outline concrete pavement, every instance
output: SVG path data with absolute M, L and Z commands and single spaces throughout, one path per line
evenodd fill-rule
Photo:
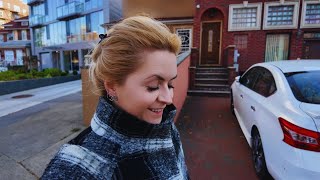
M 0 96 L 0 118 L 3 116 L 16 112 L 21 110 L 41 103 L 47 101 L 54 99 L 74 93 L 81 91 L 81 80 L 78 80 L 74 81 L 49 86 L 28 90 L 10 94 Z M 33 96 L 27 98 L 13 99 L 12 97 L 16 96 L 20 96 L 21 95 L 31 95 Z
M 0 180 L 29 180 L 38 179 L 42 174 L 46 166 L 62 144 L 67 142 L 78 134 L 84 128 L 82 114 L 82 103 L 81 86 L 80 81 L 71 82 L 22 92 L 3 96 L 0 96 L 1 113 L 0 122 Z M 16 100 L 8 98 L 17 94 L 24 94 L 26 93 L 35 95 L 32 97 Z M 11 107 L 15 110 L 5 110 Z

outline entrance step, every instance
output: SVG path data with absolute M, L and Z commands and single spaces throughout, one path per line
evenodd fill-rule
M 195 77 L 195 81 L 194 88 L 188 91 L 188 95 L 195 96 L 221 96 L 225 97 L 230 95 L 230 88 L 228 84 L 228 72 L 227 68 L 221 67 L 198 67 L 196 68 Z

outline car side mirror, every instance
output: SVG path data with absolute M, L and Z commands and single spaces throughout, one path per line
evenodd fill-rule
M 235 82 L 239 83 L 240 81 L 240 76 L 236 76 L 238 77 L 235 77 Z

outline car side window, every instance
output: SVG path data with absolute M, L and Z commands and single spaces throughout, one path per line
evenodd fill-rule
M 267 97 L 273 94 L 276 90 L 276 86 L 275 81 L 271 72 L 268 70 L 264 68 L 261 68 L 260 70 L 260 74 L 258 78 L 256 83 L 254 85 L 253 90 L 263 96 Z
M 245 86 L 249 88 L 249 89 L 253 89 L 252 88 L 259 74 L 259 68 L 257 67 L 253 67 L 240 78 L 240 83 Z

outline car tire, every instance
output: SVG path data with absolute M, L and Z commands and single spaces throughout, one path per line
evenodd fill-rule
M 231 89 L 230 92 L 230 109 L 231 113 L 235 116 L 234 107 L 233 94 Z
M 255 171 L 257 175 L 260 180 L 266 180 L 273 179 L 269 173 L 267 168 L 265 158 L 262 142 L 261 137 L 258 130 L 256 129 L 255 129 L 252 136 L 252 145 L 251 149 L 252 153 L 252 158 Z

